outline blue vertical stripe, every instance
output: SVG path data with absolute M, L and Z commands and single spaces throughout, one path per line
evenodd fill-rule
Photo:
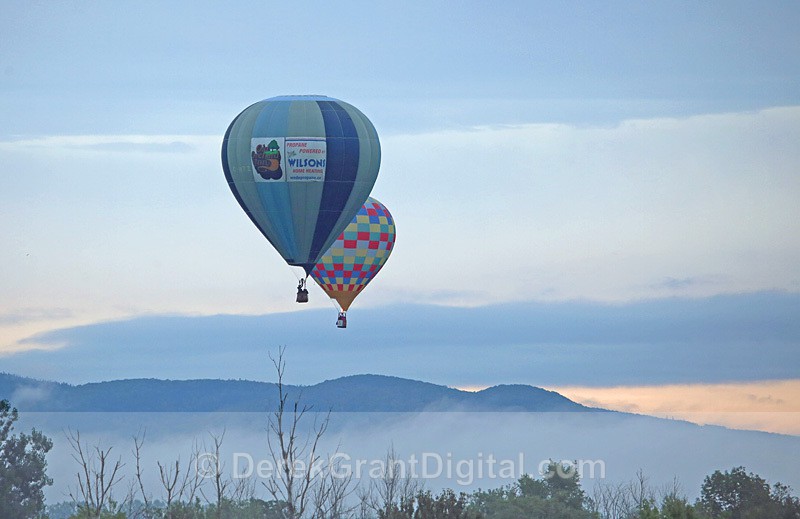
M 356 128 L 350 116 L 342 106 L 333 101 L 316 101 L 322 114 L 326 134 L 327 158 L 325 179 L 320 207 L 309 257 L 314 259 L 323 253 L 322 248 L 334 229 L 336 223 L 352 192 L 358 171 L 360 147 Z M 306 269 L 314 267 L 310 265 Z

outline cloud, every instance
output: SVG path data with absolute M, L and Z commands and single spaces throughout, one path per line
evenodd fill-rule
M 114 152 L 135 152 L 158 153 L 188 153 L 194 151 L 195 148 L 191 145 L 184 142 L 173 141 L 168 143 L 145 143 L 123 142 L 114 142 L 102 143 L 91 145 L 85 145 L 86 149 L 99 151 L 103 152 L 107 151 Z
M 514 302 L 595 300 L 615 303 L 673 296 L 704 298 L 717 294 L 777 290 L 797 291 L 800 281 L 800 241 L 793 239 L 800 216 L 800 147 L 800 107 L 784 107 L 755 112 L 631 120 L 608 126 L 553 124 L 498 125 L 382 137 L 382 169 L 373 194 L 390 208 L 397 222 L 397 245 L 386 267 L 358 300 L 354 310 L 401 304 L 426 304 L 474 307 Z M 70 308 L 75 314 L 75 324 L 147 313 L 255 314 L 296 310 L 291 293 L 295 281 L 285 264 L 245 216 L 231 194 L 219 164 L 220 136 L 166 135 L 53 136 L 0 143 L 1 264 L 5 267 L 0 308 L 15 308 L 24 300 L 28 306 Z M 0 331 L 0 349 L 37 330 Z M 147 146 L 168 150 L 175 142 L 194 148 L 192 153 L 148 153 Z M 317 290 L 309 307 L 328 307 L 327 299 Z
M 9 400 L 17 406 L 24 407 L 38 402 L 47 400 L 49 398 L 50 392 L 49 388 L 44 384 L 37 386 L 20 386 L 10 395 Z
M 64 150 L 80 150 L 95 151 L 99 153 L 187 153 L 196 150 L 198 146 L 205 144 L 210 140 L 220 143 L 220 138 L 216 136 L 162 135 L 68 135 L 64 136 L 46 136 L 34 138 L 21 138 L 0 141 L 0 151 L 21 151 L 26 149 L 55 151 Z
M 267 352 L 286 344 L 290 365 L 297 365 L 292 382 L 311 383 L 338 376 L 359 373 L 381 373 L 458 386 L 512 383 L 563 385 L 655 384 L 795 378 L 800 360 L 800 294 L 770 292 L 695 299 L 675 298 L 619 304 L 579 302 L 529 302 L 469 308 L 417 305 L 395 305 L 352 312 L 347 331 L 334 328 L 332 311 L 317 310 L 257 316 L 233 315 L 199 316 L 148 316 L 50 331 L 24 340 L 22 346 L 34 347 L 67 344 L 56 351 L 28 351 L 2 357 L 5 371 L 59 381 L 77 382 L 134 377 L 187 378 L 245 378 L 263 380 L 270 377 Z
M 719 282 L 714 276 L 708 276 L 706 277 L 689 277 L 681 278 L 667 277 L 662 282 L 651 285 L 654 290 L 669 289 L 677 291 L 712 283 Z
M 72 317 L 74 314 L 71 310 L 64 308 L 24 308 L 0 313 L 0 326 L 21 324 L 39 321 L 60 320 Z
M 702 424 L 712 423 L 728 427 L 800 435 L 800 379 L 749 382 L 647 386 L 581 387 L 558 387 L 550 388 L 580 403 L 608 409 L 682 419 Z
M 696 296 L 771 289 L 792 289 L 800 278 L 800 241 L 786 238 L 795 234 L 792 222 L 800 218 L 798 206 L 800 154 L 793 142 L 800 139 L 800 107 L 784 107 L 749 113 L 711 114 L 690 117 L 629 120 L 610 126 L 579 126 L 563 124 L 498 125 L 384 138 L 381 174 L 373 192 L 394 212 L 398 226 L 396 257 L 384 275 L 399 287 L 396 276 L 414 280 L 428 291 L 459 284 L 482 292 L 486 301 L 584 298 L 616 301 L 682 294 Z

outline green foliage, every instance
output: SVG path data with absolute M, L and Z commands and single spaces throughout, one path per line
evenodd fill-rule
M 207 517 L 215 517 L 213 516 L 208 516 L 205 509 L 198 498 L 193 502 L 182 502 L 172 503 L 168 510 L 161 510 L 159 515 L 155 516 L 161 519 L 161 518 L 176 519 L 204 519 Z
M 660 519 L 663 517 L 659 512 L 657 505 L 653 502 L 649 500 L 645 500 L 641 505 L 639 512 L 638 519 Z
M 786 519 L 795 519 L 800 516 L 800 504 L 797 499 L 791 496 L 789 488 L 778 483 L 771 490 L 769 484 L 761 477 L 752 473 L 747 473 L 744 467 L 735 467 L 730 471 L 723 472 L 717 471 L 705 478 L 698 506 L 703 512 L 713 519 L 721 518 L 728 519 L 759 519 L 763 518 Z
M 135 502 L 124 510 L 120 506 L 112 505 L 112 509 L 104 510 L 98 517 L 86 509 L 79 506 L 75 512 L 65 517 L 69 519 L 212 519 L 283 519 L 282 508 L 280 503 L 253 498 L 248 500 L 238 501 L 224 499 L 218 509 L 216 504 L 202 504 L 198 498 L 193 502 L 176 502 L 167 507 L 162 503 L 150 507 L 146 509 L 140 501 Z
M 543 480 L 539 480 L 532 478 L 529 474 L 525 474 L 517 481 L 517 486 L 518 492 L 521 497 L 526 497 L 530 498 L 537 497 L 545 500 L 549 494 L 549 485 Z
M 468 509 L 467 502 L 467 496 L 463 493 L 456 495 L 452 489 L 446 489 L 439 494 L 435 496 L 429 491 L 419 493 L 411 499 L 403 499 L 398 503 L 391 504 L 388 510 L 378 512 L 378 519 L 480 519 L 481 515 Z
M 103 510 L 99 516 L 83 507 L 79 507 L 77 512 L 68 519 L 127 519 L 126 514 L 122 511 Z
M 46 475 L 46 455 L 52 447 L 52 441 L 34 428 L 30 434 L 12 435 L 13 425 L 18 418 L 18 411 L 11 407 L 7 400 L 0 400 L 0 516 L 4 519 L 26 519 L 41 516 L 44 511 L 43 487 L 52 484 L 52 480 Z
M 658 517 L 661 519 L 700 519 L 701 517 L 694 507 L 683 498 L 682 498 L 673 495 L 665 497 L 662 503 L 661 511 Z
M 210 505 L 205 510 L 205 515 L 201 516 L 181 516 L 177 515 L 165 516 L 176 519 L 210 519 L 214 518 L 227 519 L 280 519 L 284 518 L 282 506 L 274 501 L 266 501 L 252 498 L 246 501 L 234 501 L 227 499 L 222 501 L 218 515 L 215 503 Z
M 583 490 L 580 485 L 580 479 L 577 469 L 577 461 L 573 464 L 564 463 L 560 463 L 550 460 L 545 473 L 544 481 L 547 492 L 547 497 L 555 501 L 563 504 L 568 508 L 578 510 L 582 509 L 586 498 Z
M 663 500 L 662 505 L 660 510 L 655 502 L 650 500 L 644 501 L 639 510 L 638 519 L 700 519 L 701 517 L 695 510 L 686 500 L 673 497 L 668 497 Z
M 800 519 L 800 498 L 796 497 L 791 494 L 791 488 L 778 482 L 774 485 L 771 494 L 773 502 L 779 505 L 781 512 L 779 519 Z
M 579 476 L 573 465 L 561 465 L 551 460 L 542 479 L 535 479 L 528 475 L 524 475 L 514 484 L 486 491 L 477 491 L 472 496 L 470 508 L 488 519 L 510 519 L 533 518 L 564 519 L 588 519 L 594 517 L 585 507 L 585 495 L 580 486 Z

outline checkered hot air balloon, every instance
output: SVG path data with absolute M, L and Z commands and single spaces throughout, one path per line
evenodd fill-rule
M 355 298 L 379 272 L 392 252 L 395 241 L 395 223 L 388 209 L 378 201 L 370 197 L 357 213 L 355 217 L 338 237 L 311 272 L 311 276 L 326 293 L 339 304 L 343 312 L 347 311 Z

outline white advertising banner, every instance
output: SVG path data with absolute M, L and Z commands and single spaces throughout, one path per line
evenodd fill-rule
M 297 181 L 314 182 L 324 181 L 326 168 L 326 140 L 322 138 L 285 138 L 285 167 L 287 181 L 293 182 Z

